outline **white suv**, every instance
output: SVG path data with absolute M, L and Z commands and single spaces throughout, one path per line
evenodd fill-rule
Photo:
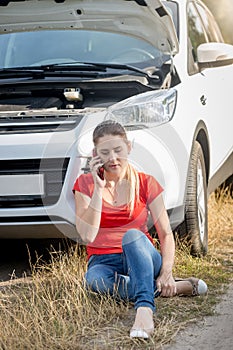
M 0 0 L 0 208 L 0 238 L 36 238 L 69 237 L 76 240 L 74 201 L 72 190 L 73 183 L 78 175 L 89 170 L 87 158 L 91 156 L 92 144 L 91 135 L 95 126 L 104 119 L 113 118 L 124 124 L 133 143 L 133 150 L 129 159 L 138 169 L 154 175 L 165 189 L 164 198 L 173 229 L 180 228 L 180 234 L 191 239 L 193 254 L 206 253 L 208 244 L 207 225 L 207 195 L 233 174 L 232 137 L 232 110 L 233 46 L 224 43 L 219 29 L 212 15 L 201 1 L 119 0 L 80 0 L 16 1 Z

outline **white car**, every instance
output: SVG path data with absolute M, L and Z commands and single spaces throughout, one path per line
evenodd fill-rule
M 198 255 L 206 252 L 208 247 L 207 220 L 207 195 L 233 174 L 232 131 L 233 114 L 232 110 L 233 46 L 226 44 L 212 15 L 201 1 L 119 0 L 82 0 L 14 1 L 2 0 L 0 6 L 0 238 L 52 238 L 67 237 L 76 240 L 74 201 L 72 187 L 77 176 L 89 170 L 88 162 L 92 149 L 92 132 L 95 126 L 104 119 L 113 118 L 124 124 L 133 143 L 133 149 L 129 159 L 138 169 L 151 174 L 164 186 L 164 198 L 174 232 L 178 227 L 181 235 L 191 240 L 191 252 Z

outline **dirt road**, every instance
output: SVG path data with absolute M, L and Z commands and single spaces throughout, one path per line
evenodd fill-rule
M 222 296 L 221 301 L 217 305 L 215 311 L 215 315 L 207 317 L 200 321 L 196 324 L 188 327 L 184 330 L 179 333 L 172 344 L 164 346 L 161 350 L 229 350 L 233 348 L 233 283 L 231 283 L 228 288 L 227 293 Z

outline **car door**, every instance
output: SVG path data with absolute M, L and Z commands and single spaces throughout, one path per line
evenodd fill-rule
M 232 151 L 232 124 L 233 114 L 231 104 L 231 100 L 233 96 L 231 87 L 233 75 L 233 65 L 224 66 L 215 68 L 209 68 L 199 72 L 197 60 L 197 46 L 206 42 L 224 42 L 219 29 L 213 17 L 206 7 L 202 3 L 196 2 L 190 2 L 188 5 L 188 29 L 191 48 L 190 51 L 192 56 L 189 60 L 189 74 L 195 74 L 198 81 L 199 87 L 204 92 L 200 97 L 200 101 L 205 108 L 203 110 L 203 115 L 200 116 L 206 124 L 209 136 L 210 156 L 210 179 L 219 170 L 230 155 Z M 197 77 L 201 75 L 201 80 Z M 221 181 L 221 175 L 218 180 Z

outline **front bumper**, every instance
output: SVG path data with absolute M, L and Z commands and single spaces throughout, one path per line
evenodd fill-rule
M 60 193 L 55 202 L 47 202 L 42 200 L 42 204 L 18 205 L 0 205 L 0 238 L 57 238 L 68 237 L 75 240 L 79 240 L 75 227 L 75 204 L 72 189 L 76 178 L 83 173 L 86 165 L 86 158 L 80 158 L 80 155 L 89 156 L 93 147 L 91 137 L 93 129 L 97 124 L 103 120 L 103 113 L 97 113 L 94 118 L 88 117 L 75 129 L 65 132 L 37 134 L 6 135 L 2 137 L 0 148 L 0 159 L 15 162 L 22 159 L 22 154 L 24 160 L 32 159 L 41 160 L 42 167 L 38 170 L 44 171 L 43 164 L 46 160 L 48 165 L 50 159 L 67 159 L 67 167 L 55 176 L 55 182 L 51 185 L 57 189 L 60 185 Z M 130 162 L 139 170 L 151 174 L 160 182 L 164 189 L 164 197 L 165 205 L 169 213 L 171 225 L 174 229 L 184 218 L 184 197 L 188 159 L 185 152 L 180 144 L 175 131 L 168 123 L 152 129 L 134 130 L 128 130 L 128 137 L 133 143 L 133 148 L 130 157 Z M 58 187 L 56 181 L 61 183 Z M 49 189 L 47 182 L 45 188 Z M 179 153 L 177 158 L 177 149 Z

